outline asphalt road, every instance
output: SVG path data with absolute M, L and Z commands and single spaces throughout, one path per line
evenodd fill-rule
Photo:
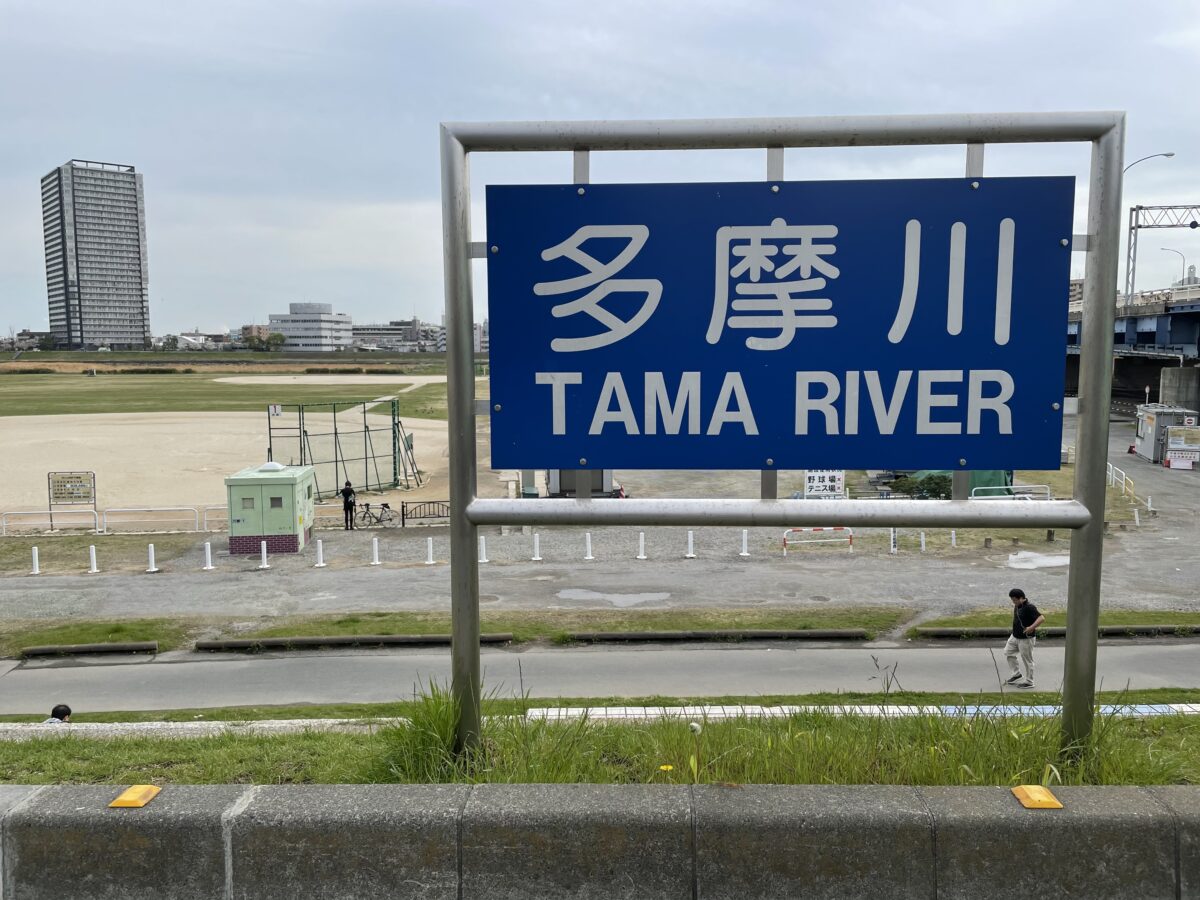
M 943 647 L 689 646 L 622 648 L 484 649 L 482 655 L 484 689 L 505 696 L 527 694 L 532 697 L 632 697 L 658 695 L 685 697 L 883 690 L 882 670 L 890 670 L 893 689 L 974 692 L 998 690 L 997 666 L 1006 673 L 999 640 L 993 644 Z M 124 711 L 223 706 L 390 701 L 408 697 L 432 680 L 448 684 L 450 672 L 448 649 L 212 657 L 177 652 L 157 658 L 0 663 L 0 713 L 39 713 L 62 701 L 79 711 Z M 1104 642 L 1099 651 L 1097 686 L 1105 689 L 1175 687 L 1200 688 L 1200 643 L 1163 639 L 1147 642 Z M 1060 641 L 1036 648 L 1038 689 L 1056 690 L 1062 681 L 1063 651 Z

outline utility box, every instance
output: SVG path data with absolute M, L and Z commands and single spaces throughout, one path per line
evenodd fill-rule
M 315 472 L 313 466 L 286 466 L 272 461 L 263 465 L 246 469 L 226 478 L 230 530 L 229 549 L 231 554 L 258 554 L 264 540 L 270 553 L 297 553 L 311 540 L 315 508 Z
M 1160 463 L 1165 459 L 1166 449 L 1166 433 L 1168 428 L 1180 426 L 1196 426 L 1200 415 L 1196 410 L 1159 403 L 1142 404 L 1137 407 L 1137 423 L 1134 450 L 1137 455 L 1154 463 Z

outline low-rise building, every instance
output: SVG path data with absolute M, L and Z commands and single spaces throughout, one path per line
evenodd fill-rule
M 282 349 L 286 351 L 325 352 L 349 349 L 354 345 L 352 319 L 346 313 L 334 313 L 332 304 L 303 302 L 289 304 L 289 314 L 270 314 L 268 328 L 270 333 L 278 333 L 284 335 L 285 341 Z

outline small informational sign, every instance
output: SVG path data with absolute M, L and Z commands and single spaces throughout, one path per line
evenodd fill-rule
M 1177 450 L 1200 451 L 1200 427 L 1186 426 L 1175 426 L 1167 428 L 1167 450 Z
M 1182 425 L 1187 426 L 1194 426 L 1198 425 L 1196 416 L 1184 416 Z
M 1059 469 L 1066 334 L 1067 295 L 1075 198 L 1073 178 L 1032 177 L 790 182 L 488 186 L 487 203 L 491 384 L 492 465 L 497 468 L 797 469 L 820 467 L 915 469 Z
M 51 506 L 64 505 L 95 505 L 95 474 L 91 472 L 48 472 L 48 486 L 49 502 Z
M 804 499 L 842 499 L 845 492 L 845 470 L 808 470 L 805 475 Z
M 269 415 L 273 417 L 277 417 L 282 415 L 282 404 L 270 404 L 268 407 Z

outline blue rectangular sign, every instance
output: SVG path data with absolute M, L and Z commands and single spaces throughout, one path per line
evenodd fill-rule
M 754 469 L 775 468 L 1054 469 L 1059 467 L 1074 180 L 1065 177 L 689 184 L 488 186 L 487 222 L 493 466 L 529 468 Z

